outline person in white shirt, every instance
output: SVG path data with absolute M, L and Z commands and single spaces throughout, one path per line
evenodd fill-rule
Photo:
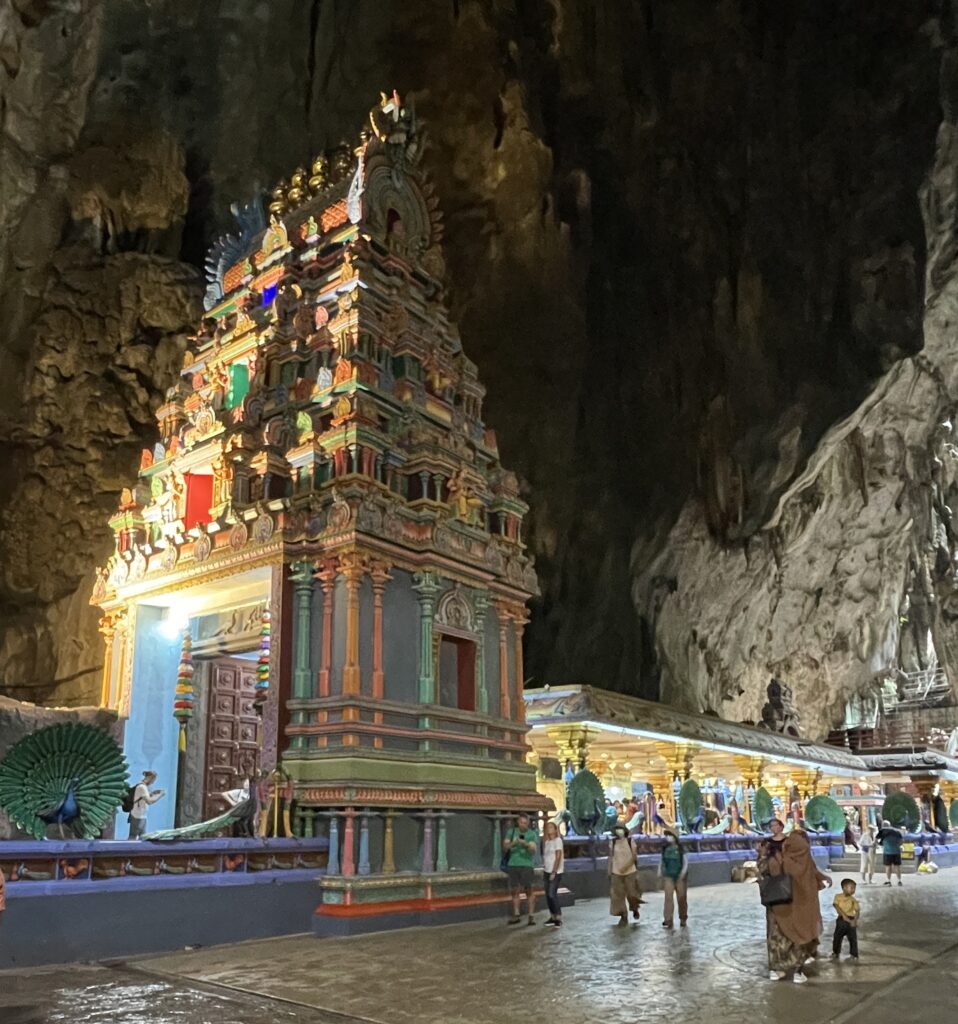
M 564 862 L 564 845 L 556 824 L 550 821 L 545 824 L 543 844 L 543 880 L 546 899 L 550 915 L 546 924 L 558 927 L 562 925 L 562 914 L 558 899 L 558 891 L 561 881 Z
M 147 807 L 156 802 L 165 795 L 163 789 L 151 790 L 150 786 L 156 781 L 156 773 L 152 771 L 145 771 L 142 779 L 135 788 L 133 806 L 128 818 L 130 828 L 129 833 L 129 839 L 138 839 L 146 832 L 147 816 Z
M 876 830 L 874 825 L 867 825 L 863 830 L 859 841 L 860 845 L 860 871 L 863 883 L 868 884 L 872 882 L 875 869 L 876 851 Z

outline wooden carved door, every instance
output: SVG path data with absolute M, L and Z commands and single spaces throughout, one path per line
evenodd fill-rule
M 257 736 L 259 721 L 254 709 L 255 662 L 236 658 L 220 658 L 211 663 L 207 740 L 204 820 L 220 814 L 228 807 L 226 801 L 216 794 L 242 786 L 244 779 L 258 769 L 258 753 Z

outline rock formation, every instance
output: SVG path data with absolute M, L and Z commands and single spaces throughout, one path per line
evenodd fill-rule
M 0 228 L 0 341 L 5 373 L 0 395 L 0 688 L 14 696 L 78 703 L 96 694 L 100 645 L 86 601 L 90 568 L 109 552 L 106 518 L 142 444 L 152 440 L 150 411 L 173 376 L 184 333 L 200 311 L 203 250 L 229 223 L 228 208 L 357 128 L 380 87 L 412 93 L 430 131 L 429 163 L 447 219 L 446 254 L 463 344 L 489 386 L 486 414 L 499 433 L 504 461 L 521 470 L 533 509 L 530 537 L 544 593 L 528 630 L 527 670 L 536 682 L 584 681 L 755 720 L 771 674 L 792 686 L 807 732 L 819 735 L 840 718 L 844 700 L 883 672 L 957 658 L 952 590 L 953 408 L 958 393 L 952 348 L 955 46 L 950 14 L 937 3 L 867 5 L 841 0 L 772 12 L 752 3 L 556 0 L 428 0 L 274 0 L 271 4 L 13 0 L 0 15 Z

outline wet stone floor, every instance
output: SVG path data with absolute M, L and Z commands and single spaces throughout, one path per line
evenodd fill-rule
M 667 931 L 661 927 L 661 894 L 650 893 L 639 925 L 617 926 L 603 901 L 584 902 L 566 911 L 566 925 L 558 932 L 543 925 L 508 927 L 501 920 L 333 940 L 300 936 L 144 958 L 122 965 L 73 967 L 0 974 L 0 1024 L 386 1024 L 488 1024 L 541 1017 L 553 1024 L 628 1024 L 638 1022 L 729 1024 L 758 1019 L 767 1024 L 901 1024 L 920 1019 L 954 1021 L 958 1002 L 958 868 L 930 877 L 908 876 L 904 888 L 858 887 L 863 906 L 860 962 L 821 960 L 809 967 L 808 985 L 768 981 L 764 952 L 764 916 L 754 884 L 716 886 L 691 890 L 689 928 Z M 821 894 L 828 938 L 834 917 L 830 890 Z

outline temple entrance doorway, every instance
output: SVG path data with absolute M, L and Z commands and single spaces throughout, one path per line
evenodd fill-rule
M 475 664 L 476 658 L 476 644 L 473 640 L 443 633 L 440 637 L 439 650 L 439 686 L 440 704 L 444 706 L 469 711 L 476 710 Z
M 209 659 L 206 669 L 209 688 L 206 735 L 206 760 L 204 776 L 203 820 L 224 813 L 228 805 L 220 793 L 243 786 L 244 779 L 256 773 L 259 766 L 259 717 L 254 709 L 256 657 L 237 656 Z

